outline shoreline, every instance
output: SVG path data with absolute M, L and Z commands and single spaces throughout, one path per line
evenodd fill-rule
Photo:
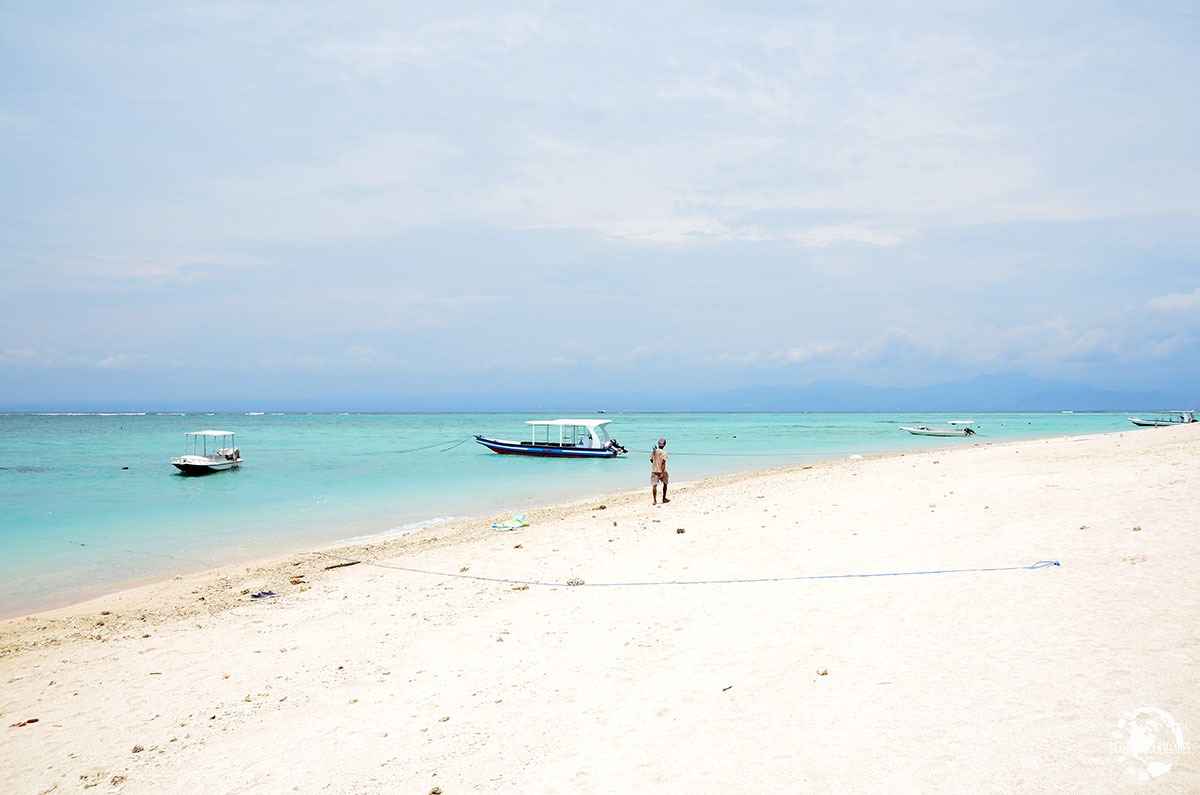
M 136 602 L 141 594 L 154 594 L 171 589 L 171 583 L 218 581 L 225 583 L 250 584 L 238 590 L 265 591 L 270 587 L 254 588 L 252 584 L 266 581 L 268 573 L 282 574 L 313 559 L 336 553 L 374 560 L 403 555 L 436 543 L 437 547 L 478 542 L 487 537 L 482 530 L 512 517 L 510 511 L 466 517 L 420 527 L 407 532 L 393 535 L 389 531 L 345 538 L 300 549 L 287 549 L 209 567 L 148 576 L 100 588 L 85 598 L 69 598 L 62 603 L 0 616 L 0 658 L 4 655 L 3 637 L 6 627 L 18 621 L 42 618 L 54 620 L 75 618 L 117 605 Z M 806 464 L 794 464 L 706 476 L 672 485 L 672 490 L 730 484 L 762 476 L 808 470 L 840 463 L 857 463 L 889 459 L 909 455 L 944 454 L 962 450 L 1022 444 L 1079 441 L 1131 431 L 1113 431 L 1108 433 L 1045 437 L 1017 440 L 982 441 L 928 449 L 886 452 L 867 455 L 815 460 Z M 524 510 L 532 526 L 534 518 L 576 513 L 587 503 L 599 501 L 633 503 L 647 488 L 595 494 Z M 220 599 L 215 603 L 226 609 L 235 606 L 238 600 Z M 454 535 L 453 540 L 444 540 L 446 534 Z
M 1199 429 L 1184 428 L 970 445 L 752 471 L 678 483 L 669 506 L 651 506 L 647 487 L 527 511 L 530 528 L 496 533 L 488 516 L 433 528 L 386 543 L 341 546 L 182 577 L 1 624 L 0 789 L 29 792 L 103 784 L 123 794 L 197 790 L 219 779 L 229 791 L 527 791 L 603 793 L 651 787 L 660 792 L 726 791 L 755 780 L 819 791 L 1109 791 L 1149 773 L 1128 755 L 1140 709 L 1167 715 L 1193 749 L 1200 733 L 1200 646 L 1193 619 L 1200 604 Z M 1154 759 L 1161 792 L 1200 789 L 1200 763 L 1182 745 Z M 1028 568 L 1039 560 L 1059 560 L 1062 567 Z M 332 569 L 341 557 L 362 562 Z M 263 589 L 280 595 L 251 601 Z
M 414 539 L 418 545 L 430 543 L 425 537 L 438 528 L 460 534 L 459 542 L 466 543 L 479 538 L 465 536 L 466 531 L 481 523 L 495 524 L 510 518 L 510 511 L 467 516 L 428 524 L 422 520 L 410 524 L 424 525 L 402 533 L 394 533 L 390 530 L 346 537 L 297 549 L 288 544 L 265 545 L 273 548 L 261 554 L 201 568 L 188 567 L 87 589 L 82 594 L 48 602 L 39 608 L 0 613 L 0 634 L 6 623 L 41 615 L 57 617 L 78 608 L 85 613 L 90 604 L 120 597 L 127 592 L 137 592 L 163 586 L 176 581 L 210 577 L 236 578 L 238 569 L 262 571 L 279 569 L 285 563 L 294 567 L 298 558 L 341 550 L 361 550 L 362 555 L 402 554 L 408 546 L 400 543 L 404 539 Z M 1036 442 L 1080 440 L 1128 431 L 1113 431 L 1108 433 L 1042 437 L 1018 440 L 982 441 L 922 450 L 897 451 L 815 460 L 805 464 L 793 464 L 705 476 L 677 484 L 672 489 L 694 484 L 708 484 L 728 479 L 732 482 L 770 473 L 803 470 L 842 461 L 869 461 L 907 455 Z M 627 497 L 641 490 L 630 490 L 588 495 L 524 511 L 527 516 L 566 511 L 590 501 Z M 368 525 L 370 521 L 360 521 L 358 530 Z
M 384 555 L 398 542 L 438 528 L 461 531 L 480 523 L 496 524 L 511 517 L 509 512 L 465 516 L 442 522 L 431 519 L 433 524 L 417 521 L 409 524 L 424 525 L 402 533 L 387 531 L 350 536 L 300 549 L 287 545 L 268 545 L 275 548 L 262 554 L 201 568 L 187 567 L 88 589 L 80 595 L 65 597 L 28 610 L 20 609 L 10 612 L 0 612 L 0 632 L 6 623 L 41 615 L 57 616 L 77 608 L 86 611 L 88 604 L 112 599 L 128 592 L 136 592 L 184 579 L 235 575 L 238 568 L 259 570 L 276 569 L 285 561 L 295 566 L 295 558 L 351 549 L 373 550 Z M 705 476 L 673 485 L 673 489 L 692 483 L 706 483 L 729 479 L 740 479 L 780 471 L 810 469 L 814 466 L 840 461 L 867 461 L 911 454 L 1015 443 L 1006 441 L 976 442 L 926 450 L 886 452 L 855 456 L 814 460 L 805 464 L 793 464 Z M 559 512 L 590 501 L 629 496 L 639 489 L 584 495 L 524 511 L 528 517 L 540 512 Z M 1097 433 L 1077 436 L 1047 437 L 1021 441 L 1047 441 L 1057 439 L 1089 438 Z M 369 520 L 360 521 L 360 529 L 370 524 Z
M 608 474 L 577 476 L 575 469 L 547 480 L 545 489 L 521 474 L 508 485 L 488 474 L 483 491 L 467 490 L 468 499 L 442 488 L 424 498 L 408 493 L 397 499 L 387 488 L 361 489 L 362 494 L 329 492 L 330 507 L 322 507 L 323 499 L 307 507 L 302 500 L 279 504 L 281 510 L 259 509 L 252 496 L 280 498 L 271 488 L 259 494 L 260 483 L 230 490 L 241 494 L 224 520 L 245 524 L 245 531 L 211 537 L 193 521 L 182 533 L 166 531 L 171 518 L 162 509 L 183 486 L 148 482 L 145 474 L 146 461 L 136 462 L 141 479 L 127 488 L 152 500 L 167 500 L 125 520 L 99 511 L 88 527 L 72 527 L 71 519 L 42 541 L 37 518 L 28 513 L 10 529 L 16 556 L 7 568 L 0 620 L 67 606 L 173 576 L 279 557 L 328 544 L 356 543 L 361 539 L 396 533 L 406 527 L 441 518 L 481 517 L 505 510 L 522 511 L 533 505 L 547 505 L 638 486 L 643 480 L 639 461 L 604 469 L 625 472 L 616 479 Z M 747 466 L 772 467 L 776 461 L 799 464 L 844 458 L 852 453 L 870 456 L 886 451 L 922 449 L 924 440 L 879 431 L 881 417 L 866 414 L 866 424 L 856 428 L 852 445 L 830 444 L 829 448 L 789 445 L 756 458 L 742 458 L 736 434 L 716 443 L 705 434 L 691 441 L 699 451 L 678 451 L 680 455 L 717 456 L 675 459 L 676 476 L 694 478 L 745 471 Z M 988 419 L 1000 433 L 1023 432 L 1028 419 L 1036 426 L 1040 415 L 999 415 Z M 506 467 L 489 467 L 483 460 L 463 462 L 472 476 Z M 220 492 L 228 489 L 222 481 L 205 490 Z M 941 445 L 962 446 L 953 440 L 940 440 Z M 806 433 L 825 427 L 822 419 Z M 247 474 L 265 477 L 272 469 Z M 181 502 L 177 510 L 191 510 Z M 1041 426 L 1040 431 L 1059 430 Z

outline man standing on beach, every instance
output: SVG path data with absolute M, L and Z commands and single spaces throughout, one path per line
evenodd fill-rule
M 653 504 L 658 504 L 658 485 L 661 481 L 663 492 L 662 504 L 668 503 L 667 490 L 669 476 L 666 467 L 667 454 L 665 450 L 666 442 L 665 438 L 659 438 L 657 446 L 653 448 L 650 456 L 651 466 L 651 479 Z

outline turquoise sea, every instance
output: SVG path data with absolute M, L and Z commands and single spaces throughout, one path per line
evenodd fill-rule
M 472 441 L 474 433 L 519 440 L 527 437 L 526 414 L 175 414 L 0 414 L 0 616 L 16 615 L 89 597 L 141 579 L 167 576 L 348 539 L 401 533 L 436 522 L 496 512 L 515 512 L 568 499 L 648 486 L 648 452 L 659 436 L 669 439 L 670 469 L 675 483 L 710 475 L 829 459 L 993 441 L 1134 430 L 1123 414 L 1087 413 L 974 414 L 978 436 L 971 439 L 915 437 L 898 429 L 901 424 L 941 425 L 964 415 L 843 413 L 608 414 L 610 433 L 631 450 L 627 457 L 609 460 L 558 460 L 496 455 Z M 204 429 L 233 430 L 245 461 L 242 468 L 201 477 L 179 476 L 168 460 L 182 452 L 184 432 Z

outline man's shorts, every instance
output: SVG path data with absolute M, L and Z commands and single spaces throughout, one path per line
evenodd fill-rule
M 665 486 L 667 485 L 669 477 L 666 471 L 660 473 L 651 471 L 650 482 L 653 487 L 661 483 Z

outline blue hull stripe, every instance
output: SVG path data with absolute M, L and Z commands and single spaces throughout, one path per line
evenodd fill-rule
M 477 436 L 475 441 L 498 453 L 548 457 L 608 458 L 616 457 L 616 453 L 610 450 L 581 448 L 563 448 L 516 444 L 508 443 Z

